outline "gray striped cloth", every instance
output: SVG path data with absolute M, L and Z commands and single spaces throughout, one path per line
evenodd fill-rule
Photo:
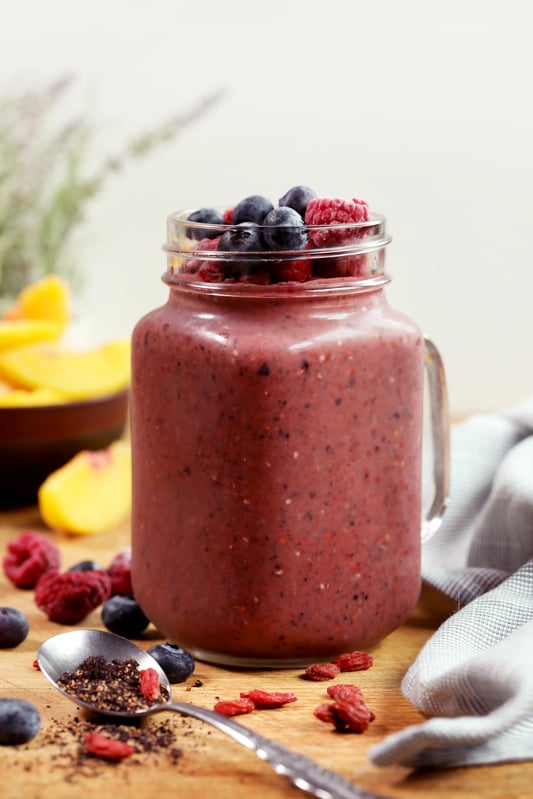
M 497 414 L 473 416 L 452 430 L 450 499 L 441 528 L 423 547 L 422 572 L 426 582 L 458 601 L 459 610 L 446 620 L 427 642 L 402 680 L 402 692 L 429 719 L 390 735 L 370 750 L 370 761 L 379 766 L 400 764 L 412 767 L 442 768 L 533 759 L 533 396 L 520 406 Z

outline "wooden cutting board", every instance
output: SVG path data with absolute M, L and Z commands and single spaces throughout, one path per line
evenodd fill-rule
M 139 753 L 117 764 L 94 758 L 80 758 L 80 731 L 103 720 L 90 717 L 55 691 L 33 665 L 40 643 L 49 636 L 72 628 L 52 623 L 34 606 L 33 591 L 16 590 L 1 572 L 0 577 L 0 605 L 17 607 L 26 613 L 30 622 L 30 635 L 17 649 L 0 650 L 0 695 L 29 699 L 42 714 L 42 729 L 28 745 L 0 747 L 0 794 L 3 799 L 71 799 L 77 795 L 86 799 L 129 799 L 139 797 L 203 799 L 214 797 L 222 799 L 278 799 L 305 795 L 253 754 L 202 722 L 172 714 L 159 714 L 127 731 L 136 737 Z M 389 797 L 428 797 L 435 799 L 464 799 L 478 796 L 488 799 L 524 799 L 533 797 L 533 763 L 525 763 L 418 773 L 399 767 L 378 769 L 368 763 L 368 749 L 391 732 L 421 721 L 422 717 L 400 694 L 400 680 L 426 639 L 453 608 L 439 596 L 426 592 L 411 620 L 374 649 L 374 668 L 346 677 L 360 686 L 377 719 L 364 734 L 340 734 L 313 716 L 313 708 L 327 700 L 326 683 L 304 681 L 301 670 L 250 671 L 219 668 L 198 662 L 194 674 L 183 684 L 173 686 L 173 699 L 212 707 L 219 698 L 236 698 L 241 691 L 255 688 L 296 692 L 299 701 L 277 710 L 257 711 L 238 720 L 265 736 L 314 759 L 368 790 Z M 7 542 L 27 528 L 46 533 L 61 547 L 64 569 L 81 560 L 92 557 L 106 567 L 119 549 L 129 544 L 129 523 L 99 536 L 75 538 L 45 531 L 35 507 L 0 514 L 0 557 L 4 554 Z M 150 627 L 140 643 L 145 648 L 162 641 L 156 630 Z M 102 627 L 98 610 L 82 623 L 87 627 Z

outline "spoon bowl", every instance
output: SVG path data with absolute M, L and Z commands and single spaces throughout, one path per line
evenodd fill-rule
M 124 711 L 112 711 L 81 700 L 75 695 L 64 690 L 58 683 L 66 672 L 74 672 L 89 656 L 102 656 L 108 661 L 116 660 L 123 661 L 133 658 L 141 669 L 153 668 L 157 671 L 161 685 L 167 689 L 170 697 L 170 684 L 164 672 L 154 658 L 127 639 L 107 631 L 88 629 L 80 629 L 59 634 L 47 639 L 38 650 L 37 661 L 41 672 L 51 684 L 67 698 L 86 709 L 108 716 L 122 718 L 143 717 L 159 712 L 176 712 L 199 719 L 215 727 L 245 747 L 254 751 L 260 759 L 268 761 L 276 773 L 288 777 L 296 787 L 321 799 L 386 799 L 366 791 L 336 773 L 322 767 L 316 761 L 292 751 L 259 735 L 252 730 L 212 710 L 183 702 L 158 702 L 146 708 Z

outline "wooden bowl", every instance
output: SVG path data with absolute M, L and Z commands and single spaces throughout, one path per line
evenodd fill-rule
M 50 473 L 63 465 L 80 451 L 103 449 L 123 434 L 126 425 L 128 412 L 128 390 L 109 396 L 85 401 L 44 406 L 0 408 L 0 507 L 7 508 L 37 503 L 37 489 Z

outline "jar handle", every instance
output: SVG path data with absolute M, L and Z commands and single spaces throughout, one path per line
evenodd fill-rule
M 441 356 L 435 344 L 428 338 L 424 336 L 425 352 L 425 369 L 427 378 L 431 427 L 431 436 L 433 455 L 433 471 L 434 493 L 433 500 L 422 524 L 422 541 L 426 541 L 437 531 L 441 524 L 448 497 L 450 473 L 449 414 L 445 373 Z

